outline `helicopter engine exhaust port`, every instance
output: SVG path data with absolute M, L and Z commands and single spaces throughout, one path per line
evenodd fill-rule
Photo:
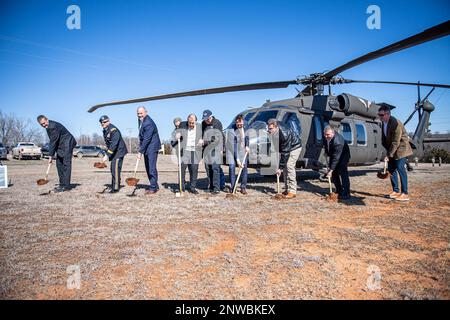
M 380 106 L 365 99 L 350 95 L 350 94 L 343 93 L 337 96 L 337 98 L 339 105 L 339 109 L 347 115 L 354 114 L 369 118 L 376 119 L 377 118 L 378 110 Z

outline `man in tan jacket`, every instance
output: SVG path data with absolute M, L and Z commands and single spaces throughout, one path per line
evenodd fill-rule
M 379 108 L 378 115 L 382 123 L 382 143 L 387 151 L 386 159 L 388 162 L 388 170 L 391 175 L 391 181 L 393 192 L 389 194 L 389 198 L 399 201 L 409 201 L 407 174 L 406 167 L 407 157 L 412 155 L 413 152 L 409 142 L 409 138 L 404 126 L 401 122 L 392 116 L 389 106 L 383 106 Z M 401 188 L 399 188 L 398 181 L 398 175 L 400 176 Z

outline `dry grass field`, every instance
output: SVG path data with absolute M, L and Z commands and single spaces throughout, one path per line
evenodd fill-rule
M 106 184 L 110 183 L 109 169 L 95 169 L 92 164 L 99 159 L 74 159 L 73 178 L 74 190 L 60 194 L 48 193 L 57 181 L 56 169 L 52 168 L 49 185 L 38 187 L 35 181 L 44 176 L 46 161 L 6 161 L 11 181 L 10 189 L 0 189 L 0 299 L 450 299 L 449 261 L 450 221 L 450 165 L 436 166 L 422 164 L 409 174 L 411 199 L 410 203 L 397 203 L 383 197 L 390 189 L 389 181 L 376 179 L 376 172 L 382 165 L 351 169 L 352 201 L 335 203 L 324 200 L 329 184 L 319 181 L 317 173 L 306 171 L 299 173 L 299 191 L 296 199 L 278 201 L 272 198 L 275 191 L 275 177 L 260 177 L 251 173 L 249 180 L 249 195 L 227 200 L 224 193 L 213 197 L 201 190 L 198 196 L 187 194 L 178 199 L 170 188 L 176 188 L 177 178 L 176 166 L 164 155 L 158 161 L 161 192 L 148 197 L 139 188 L 131 198 L 133 188 L 126 186 L 117 194 L 100 194 Z M 72 275 L 70 265 L 80 269 L 80 289 L 68 288 L 67 281 Z M 124 162 L 123 183 L 134 168 L 134 156 L 128 156 Z M 142 188 L 147 181 L 141 162 L 138 174 Z M 206 187 L 205 174 L 202 170 L 200 187 Z

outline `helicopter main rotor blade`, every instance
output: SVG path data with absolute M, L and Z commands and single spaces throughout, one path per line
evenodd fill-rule
M 412 118 L 417 111 L 419 109 L 415 109 L 405 121 L 403 124 L 405 127 L 406 125 Z
M 425 83 L 404 82 L 390 81 L 378 81 L 358 80 L 354 80 L 344 79 L 342 83 L 368 83 L 387 84 L 406 85 L 421 86 L 430 87 L 443 88 L 450 89 L 450 85 L 441 84 Z
M 424 31 L 420 33 L 397 42 L 375 51 L 369 53 L 353 60 L 324 74 L 324 78 L 330 79 L 344 71 L 364 63 L 390 54 L 436 39 L 446 36 L 450 34 L 450 20 L 448 20 L 441 24 L 435 26 Z
M 249 84 L 205 89 L 183 92 L 154 96 L 132 99 L 116 101 L 105 103 L 99 104 L 92 107 L 87 111 L 91 113 L 96 110 L 102 107 L 116 105 L 126 104 L 159 100 L 175 98 L 182 97 L 204 95 L 231 92 L 251 90 L 272 89 L 281 88 L 285 88 L 290 85 L 294 85 L 298 84 L 298 80 L 290 80 L 288 81 L 270 82 Z

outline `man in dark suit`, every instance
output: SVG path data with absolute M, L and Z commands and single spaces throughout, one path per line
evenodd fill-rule
M 56 153 L 56 164 L 59 177 L 59 186 L 55 188 L 55 192 L 63 192 L 71 189 L 70 181 L 71 177 L 73 150 L 76 145 L 76 141 L 72 134 L 61 124 L 55 121 L 49 120 L 45 115 L 39 115 L 37 118 L 38 123 L 44 128 L 46 129 L 49 139 L 49 163 L 52 163 Z
M 139 134 L 140 146 L 138 156 L 139 160 L 144 154 L 144 158 L 146 170 L 150 183 L 149 191 L 148 189 L 145 193 L 149 195 L 155 194 L 159 189 L 158 182 L 157 162 L 158 152 L 161 148 L 161 144 L 159 135 L 157 127 L 153 120 L 148 116 L 148 113 L 145 107 L 142 106 L 137 109 L 137 115 L 140 121 L 140 129 Z
M 204 110 L 202 120 L 202 129 L 204 144 L 203 157 L 209 183 L 209 191 L 214 195 L 219 194 L 222 186 L 224 187 L 225 181 L 221 181 L 221 170 L 223 147 L 223 136 L 222 129 L 223 131 L 222 123 L 212 115 L 211 110 Z
M 178 139 L 180 140 L 181 148 L 180 152 L 181 154 L 181 173 L 183 184 L 183 192 L 185 189 L 185 183 L 186 167 L 189 171 L 190 179 L 190 186 L 189 191 L 194 194 L 199 194 L 196 189 L 199 165 L 201 159 L 203 142 L 202 135 L 202 128 L 197 122 L 197 118 L 195 114 L 190 114 L 186 122 L 181 122 L 174 136 L 175 140 L 173 146 L 178 148 Z
M 350 199 L 350 181 L 348 171 L 348 165 L 350 158 L 350 150 L 348 145 L 343 136 L 338 133 L 330 126 L 325 126 L 324 133 L 325 139 L 323 143 L 324 145 L 326 155 L 329 156 L 329 170 L 326 176 L 331 178 L 336 188 L 339 198 L 340 199 L 345 200 Z
M 126 145 L 124 141 L 118 128 L 111 123 L 109 117 L 104 114 L 99 120 L 103 129 L 103 135 L 106 146 L 108 148 L 103 160 L 103 161 L 110 160 L 111 162 L 111 171 L 112 179 L 111 188 L 109 193 L 115 193 L 119 191 L 120 187 L 120 180 L 123 161 L 124 157 L 128 153 Z

